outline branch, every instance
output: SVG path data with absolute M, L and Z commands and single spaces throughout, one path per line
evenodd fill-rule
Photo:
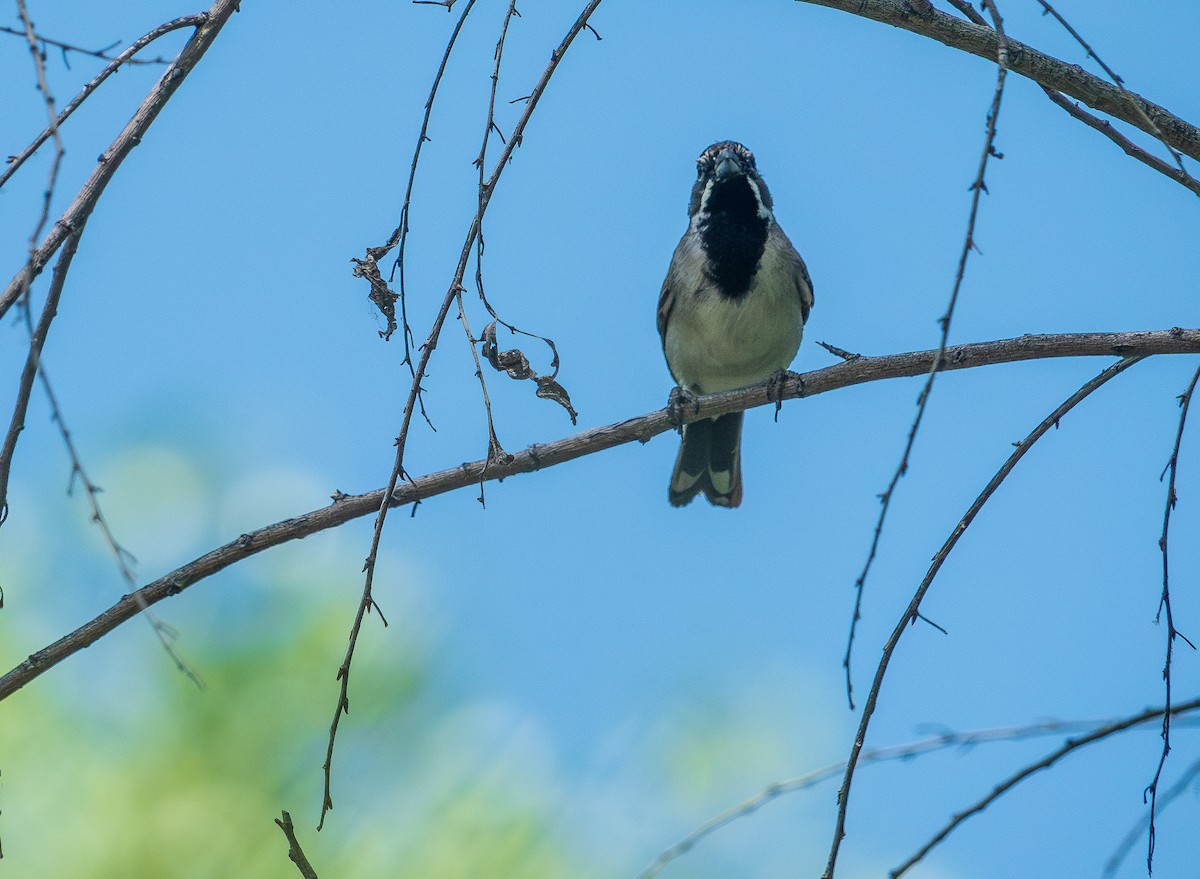
M 150 583 L 59 640 L 32 655 L 0 678 L 1 701 L 80 649 L 85 648 L 135 615 L 142 605 L 153 605 L 248 557 L 269 548 L 339 526 L 351 520 L 378 513 L 386 492 L 379 490 L 360 495 L 335 494 L 331 505 L 247 533 Z M 581 432 L 551 443 L 532 445 L 501 466 L 480 460 L 417 478 L 394 490 L 390 506 L 406 505 L 477 483 L 486 469 L 488 481 L 536 471 L 635 441 L 643 442 L 677 427 L 665 408 L 641 416 Z M 1166 354 L 1200 354 L 1200 329 L 1174 328 L 1166 331 L 1037 335 L 947 347 L 941 369 L 950 370 L 1057 357 L 1113 356 L 1126 357 Z M 867 382 L 925 375 L 938 353 L 930 350 L 875 357 L 862 356 L 819 370 L 787 378 L 769 390 L 766 384 L 699 398 L 698 406 L 682 420 L 687 422 L 797 398 L 813 396 Z
M 365 576 L 362 596 L 350 635 L 346 655 L 337 673 L 340 684 L 340 692 L 331 727 L 326 759 L 324 764 L 325 790 L 318 830 L 322 827 L 326 815 L 333 806 L 330 791 L 330 771 L 339 719 L 348 709 L 348 686 L 350 670 L 363 615 L 373 606 L 372 589 L 378 551 L 387 514 L 394 502 L 384 498 L 395 498 L 397 484 L 402 476 L 408 478 L 404 463 L 408 434 L 430 360 L 437 345 L 451 306 L 461 294 L 465 272 L 486 211 L 501 176 L 515 149 L 522 141 L 524 130 L 566 52 L 602 0 L 589 0 L 557 48 L 552 51 L 550 60 L 542 72 L 508 141 L 504 146 L 490 176 L 479 191 L 477 209 L 460 252 L 454 276 L 424 343 L 420 347 L 420 357 L 414 372 L 395 444 L 396 452 L 387 487 L 376 502 L 376 520 L 370 547 L 363 569 Z M 505 467 L 488 470 L 488 478 L 495 472 L 504 473 Z M 482 483 L 485 479 L 482 469 L 477 479 Z
M 1156 157 L 1129 140 L 1110 123 L 1087 112 L 1058 92 L 1051 89 L 1045 89 L 1047 96 L 1070 115 L 1107 137 L 1128 155 L 1192 191 L 1200 196 L 1200 182 L 1187 173 Z
M 275 823 L 281 828 L 289 844 L 288 858 L 295 864 L 304 879 L 318 879 L 317 875 L 304 853 L 296 835 L 293 823 L 290 814 L 283 810 L 281 818 L 275 819 Z
M 1163 708 L 1148 709 L 1139 714 L 1100 727 L 1085 735 L 1068 740 L 1060 747 L 1042 759 L 1023 768 L 999 784 L 987 795 L 968 808 L 954 815 L 950 822 L 905 862 L 890 873 L 891 879 L 896 879 L 919 861 L 964 821 L 971 816 L 978 813 L 1019 783 L 1034 774 L 1049 767 L 1068 754 L 1084 746 L 1161 716 L 1170 716 L 1192 711 L 1200 707 L 1200 699 L 1193 700 L 1170 707 L 1168 711 Z
M 1162 675 L 1164 681 L 1166 713 L 1164 713 L 1161 734 L 1163 745 L 1155 773 L 1144 793 L 1144 799 L 1149 801 L 1147 868 L 1148 874 L 1152 873 L 1153 859 L 1156 842 L 1156 815 L 1158 804 L 1158 790 L 1165 764 L 1171 749 L 1170 738 L 1170 711 L 1172 696 L 1172 681 L 1171 672 L 1174 642 L 1178 636 L 1195 649 L 1191 642 L 1177 630 L 1174 621 L 1169 584 L 1170 569 L 1168 547 L 1171 514 L 1177 502 L 1176 481 L 1181 443 L 1191 400 L 1200 379 L 1200 369 L 1198 367 L 1184 393 L 1179 397 L 1180 413 L 1173 449 L 1163 476 L 1169 475 L 1162 530 L 1158 544 L 1162 557 L 1162 590 L 1156 624 L 1165 616 L 1166 626 L 1165 660 Z
M 949 730 L 914 742 L 865 750 L 859 761 L 864 764 L 909 760 L 952 748 L 972 749 L 980 745 L 1002 742 L 1013 742 L 1079 731 L 1084 732 L 1120 721 L 1059 721 L 1052 720 L 1024 725 L 982 729 L 959 732 Z M 733 822 L 752 814 L 779 797 L 811 788 L 844 772 L 845 761 L 825 766 L 802 775 L 774 782 L 755 795 L 709 819 L 679 841 L 663 851 L 634 879 L 653 879 L 672 862 L 693 849 L 703 839 Z M 1141 713 L 1139 723 L 1147 723 L 1163 711 L 1160 707 L 1155 715 L 1147 718 Z M 1179 784 L 1171 790 L 1177 797 Z M 1140 832 L 1143 826 L 1139 823 L 1134 832 Z M 1200 773 L 1200 762 L 1193 769 Z
M 1195 159 L 1200 160 L 1200 129 L 1144 98 L 1110 83 L 1074 65 L 1045 54 L 1025 44 L 1007 37 L 1009 69 L 1044 86 L 1061 92 L 1153 136 L 1160 131 L 1166 144 Z M 796 0 L 858 15 L 898 27 L 930 38 L 949 46 L 992 61 L 997 57 L 1000 38 L 990 29 L 933 9 L 925 15 L 915 12 L 905 0 Z
M 904 631 L 920 618 L 920 605 L 945 561 L 976 516 L 1028 450 L 1080 402 L 1108 381 L 1142 359 L 1145 355 L 1129 356 L 1108 367 L 1080 388 L 1035 427 L 1026 438 L 1017 444 L 1013 452 L 980 493 L 935 555 L 927 572 L 884 646 L 860 719 L 837 798 L 838 807 L 835 831 L 823 879 L 833 879 L 841 842 L 845 835 L 845 822 L 854 774 L 888 667 Z
M 4 316 L 19 296 L 24 286 L 35 278 L 68 237 L 85 222 L 105 189 L 126 157 L 141 141 L 145 133 L 183 81 L 207 51 L 226 22 L 238 8 L 240 0 L 215 0 L 204 20 L 176 59 L 164 73 L 119 135 L 101 156 L 97 167 L 32 256 L 31 264 L 21 271 L 0 295 L 0 319 Z
M 20 434 L 23 430 L 34 381 L 40 365 L 42 352 L 52 321 L 56 314 L 63 287 L 82 232 L 82 226 L 76 233 L 69 237 L 54 269 L 48 294 L 37 324 L 31 328 L 29 346 L 25 364 L 20 379 L 13 414 L 0 451 L 0 525 L 7 518 L 8 508 L 7 492 L 12 464 Z
M 59 126 L 113 73 L 125 64 L 158 63 L 161 59 L 150 61 L 139 61 L 133 57 L 145 47 L 162 36 L 175 30 L 187 27 L 198 27 L 206 21 L 208 15 L 201 13 L 179 18 L 159 26 L 137 40 L 119 54 L 68 103 L 57 117 L 55 125 Z M 53 133 L 53 128 L 48 127 L 27 147 L 18 155 L 8 157 L 9 166 L 0 176 L 0 188 L 15 172 Z M 58 43 L 38 37 L 42 42 Z
M 1007 45 L 1001 16 L 991 0 L 984 0 L 984 5 L 992 16 L 1000 41 L 997 59 L 997 79 L 986 119 L 986 133 L 976 176 L 969 188 L 972 194 L 967 227 L 947 308 L 938 321 L 941 328 L 938 352 L 918 399 L 916 412 L 899 462 L 887 487 L 880 496 L 881 504 L 864 566 L 855 582 L 855 599 L 843 663 L 847 699 L 850 709 L 854 710 L 851 660 L 858 623 L 862 617 L 861 610 L 867 578 L 877 553 L 887 515 L 900 479 L 907 473 L 910 459 L 948 340 L 953 317 L 963 284 L 967 262 L 971 252 L 976 249 L 975 232 L 981 194 L 988 192 L 985 179 L 990 157 L 1003 158 L 995 148 L 996 126 L 1007 74 Z
M 43 46 L 53 46 L 61 50 L 65 61 L 68 52 L 72 52 L 97 58 L 103 60 L 116 60 L 108 53 L 119 44 L 119 41 L 105 48 L 97 50 L 92 50 L 46 37 L 40 34 L 33 34 L 35 40 Z M 146 65 L 155 64 L 169 64 L 167 60 L 161 57 L 156 59 L 134 60 L 129 63 Z M 0 26 L 0 32 L 24 37 L 24 32 L 7 26 Z M 71 65 L 67 64 L 68 70 Z
M 1111 879 L 1116 873 L 1123 861 L 1147 827 L 1149 815 L 1144 818 L 1139 818 L 1134 824 L 1105 864 L 1101 879 Z M 1200 774 L 1200 759 L 1191 765 L 1169 790 L 1163 793 L 1159 799 L 1157 805 L 1160 814 L 1172 803 L 1189 788 Z

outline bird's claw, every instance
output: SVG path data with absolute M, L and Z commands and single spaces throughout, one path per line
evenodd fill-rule
M 666 407 L 668 419 L 675 428 L 681 428 L 688 418 L 697 414 L 699 410 L 699 397 L 689 389 L 681 387 L 676 387 L 671 391 Z
M 780 369 L 770 375 L 767 380 L 766 387 L 768 401 L 775 403 L 775 419 L 777 422 L 789 381 L 795 381 L 802 390 L 803 382 L 799 374 L 785 369 Z

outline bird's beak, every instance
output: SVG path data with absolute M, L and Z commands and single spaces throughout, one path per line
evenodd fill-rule
M 718 154 L 716 163 L 715 174 L 718 179 L 723 179 L 744 174 L 742 167 L 736 155 L 732 150 L 727 149 Z

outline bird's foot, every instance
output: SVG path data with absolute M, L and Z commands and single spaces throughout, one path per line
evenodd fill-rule
M 788 383 L 794 381 L 803 395 L 803 380 L 799 374 L 785 369 L 780 369 L 770 375 L 766 383 L 767 397 L 769 401 L 775 403 L 775 420 L 777 421 L 787 389 Z
M 683 387 L 676 387 L 671 392 L 666 406 L 668 419 L 675 428 L 681 428 L 687 419 L 699 413 L 699 397 L 692 391 Z

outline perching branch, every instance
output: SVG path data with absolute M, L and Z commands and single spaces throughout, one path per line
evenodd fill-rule
M 155 604 L 248 557 L 291 540 L 303 538 L 377 512 L 387 492 L 378 490 L 360 495 L 335 494 L 333 504 L 249 532 L 154 581 L 42 650 L 36 652 L 0 678 L 0 700 L 6 698 L 69 656 L 90 645 L 138 613 L 141 606 Z M 479 460 L 414 479 L 393 490 L 389 506 L 405 505 L 478 483 L 486 468 L 489 482 L 536 471 L 635 441 L 645 442 L 676 427 L 667 410 L 661 410 L 581 432 L 550 443 L 532 445 L 501 466 Z M 1200 329 L 1173 328 L 1165 331 L 1034 335 L 946 348 L 941 369 L 952 370 L 1057 357 L 1127 357 L 1173 354 L 1200 354 Z M 933 363 L 937 351 L 929 350 L 876 357 L 862 356 L 801 375 L 789 377 L 769 390 L 766 384 L 699 398 L 697 409 L 685 416 L 685 422 L 765 405 L 781 400 L 813 396 L 863 383 L 896 378 L 924 376 Z

